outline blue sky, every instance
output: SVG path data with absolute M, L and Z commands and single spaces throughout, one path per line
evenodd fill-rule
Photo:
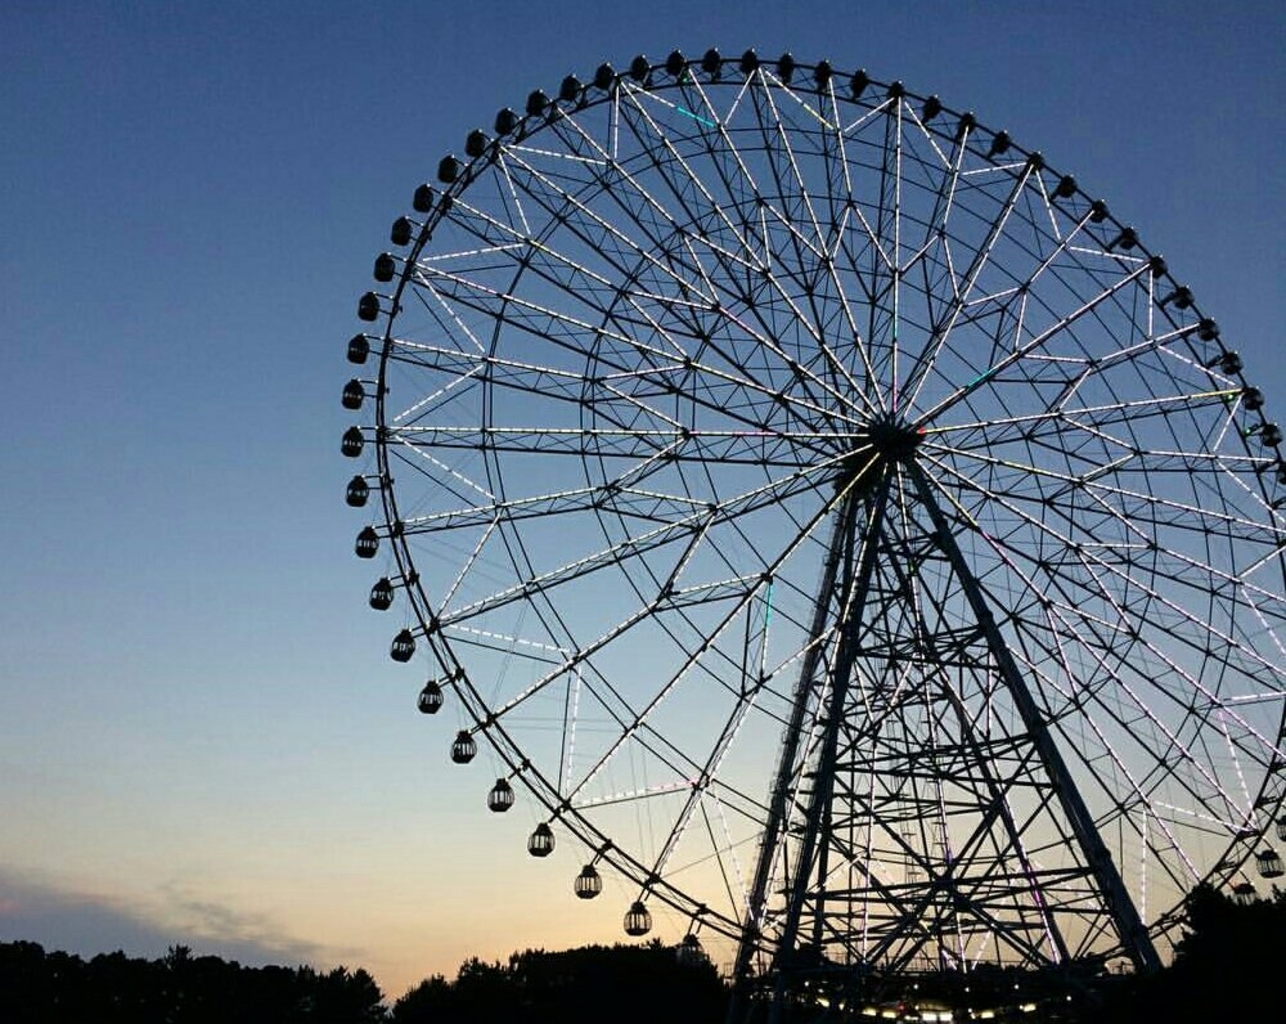
M 116 948 L 156 956 L 172 941 L 247 960 L 365 964 L 393 996 L 430 971 L 451 972 L 465 956 L 618 937 L 620 901 L 578 906 L 521 852 L 530 819 L 485 813 L 486 768 L 450 771 L 413 710 L 414 686 L 387 657 L 388 625 L 364 607 L 370 571 L 350 554 L 358 521 L 341 496 L 352 467 L 338 456 L 345 344 L 389 223 L 468 131 L 572 71 L 586 77 L 600 61 L 749 46 L 898 79 L 1011 134 L 1109 202 L 1218 320 L 1270 402 L 1286 420 L 1286 371 L 1281 342 L 1286 13 L 1276 4 L 764 3 L 476 3 L 464 4 L 6 4 L 0 15 L 0 293 L 6 365 L 0 683 L 0 939 L 27 938 L 86 953 Z

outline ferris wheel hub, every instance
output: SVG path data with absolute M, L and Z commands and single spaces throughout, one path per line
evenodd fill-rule
M 884 475 L 884 470 L 891 464 L 904 464 L 912 461 L 915 453 L 924 438 L 924 430 L 892 414 L 886 414 L 872 420 L 857 433 L 855 446 L 843 461 L 837 487 L 842 490 L 855 483 L 860 487 L 869 487 Z
M 866 429 L 864 435 L 867 441 L 879 458 L 889 461 L 908 462 L 924 438 L 923 430 L 893 415 L 888 415 L 872 421 Z

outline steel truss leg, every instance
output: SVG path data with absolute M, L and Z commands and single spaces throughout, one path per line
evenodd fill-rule
M 1162 965 L 1136 908 L 1053 739 L 1022 674 L 1001 633 L 994 616 L 955 539 L 924 472 L 912 462 L 906 469 L 935 529 L 937 543 L 947 557 L 959 581 L 1001 675 L 1012 696 L 1030 738 L 1052 781 L 1057 798 L 1109 909 L 1124 948 L 1139 971 L 1158 971 Z
M 808 888 L 815 875 L 820 882 L 814 914 L 819 919 L 823 912 L 821 884 L 826 876 L 828 842 L 824 839 L 818 852 L 818 836 L 829 834 L 836 756 L 856 647 L 875 564 L 892 475 L 885 464 L 863 532 L 859 565 L 853 566 L 856 547 L 858 509 L 867 504 L 851 493 L 846 499 L 842 514 L 843 529 L 837 532 L 842 544 L 844 572 L 840 607 L 841 623 L 826 707 L 822 745 L 805 818 L 805 831 L 787 904 L 785 928 L 774 958 L 775 990 L 769 1021 L 774 1024 L 779 1020 L 790 966 L 797 942 L 800 921 Z
M 785 873 L 789 891 L 783 930 L 773 958 L 774 991 L 769 1013 L 770 1024 L 780 1020 L 810 881 L 819 874 L 813 859 L 826 857 L 827 843 L 819 840 L 829 828 L 838 742 L 858 638 L 876 562 L 890 488 L 897 473 L 890 461 L 874 458 L 865 469 L 881 477 L 859 489 L 850 483 L 850 493 L 842 497 L 816 603 L 808 651 L 795 690 L 791 721 L 784 737 L 765 834 L 758 861 L 734 973 L 734 991 L 728 1017 L 729 1024 L 748 1019 L 754 1008 L 749 985 L 751 962 L 760 945 L 759 929 L 773 863 L 786 825 L 789 801 L 799 783 L 797 761 L 806 711 L 817 688 L 825 636 L 835 594 L 839 593 L 841 621 L 830 678 L 817 699 L 826 703 L 821 747 L 797 855 Z M 933 524 L 933 543 L 943 552 L 957 578 L 1000 675 L 1014 701 L 1029 738 L 1048 775 L 1056 798 L 1106 904 L 1124 949 L 1139 971 L 1154 971 L 1161 966 L 1156 950 L 1013 656 L 923 471 L 910 458 L 899 464 Z M 858 526 L 860 509 L 870 509 L 858 546 Z M 859 564 L 854 566 L 854 551 L 861 551 Z M 815 915 L 822 914 L 820 891 Z
M 824 646 L 822 641 L 842 567 L 840 612 L 843 617 L 830 684 L 821 754 L 805 819 L 806 829 L 797 860 L 783 937 L 774 954 L 775 991 L 769 1021 L 778 1021 L 787 973 L 785 961 L 793 953 L 819 833 L 825 830 L 829 814 L 842 711 L 855 654 L 855 642 L 875 564 L 875 556 L 891 480 L 889 464 L 872 460 L 857 477 L 879 473 L 879 481 L 848 480 L 848 493 L 842 497 L 815 608 L 808 650 L 795 692 L 791 721 L 783 742 L 765 837 L 762 843 L 740 948 L 734 971 L 734 991 L 728 1017 L 730 1024 L 751 1008 L 748 986 L 750 962 L 758 946 L 758 917 L 764 905 L 772 864 L 786 819 L 788 800 L 794 789 L 795 764 L 805 716 Z M 863 531 L 860 566 L 853 566 L 859 508 L 872 508 Z M 866 488 L 874 484 L 874 497 Z

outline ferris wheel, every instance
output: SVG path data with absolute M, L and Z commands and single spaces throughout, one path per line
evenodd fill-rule
M 1135 231 L 1041 156 L 931 97 L 830 66 L 716 53 L 631 61 L 503 110 L 417 189 L 357 311 L 370 327 L 349 342 L 348 359 L 371 368 L 344 388 L 343 405 L 370 415 L 342 437 L 343 454 L 367 461 L 348 486 L 347 503 L 377 509 L 356 551 L 385 565 L 369 603 L 396 618 L 391 656 L 418 668 L 419 710 L 458 717 L 440 741 L 459 764 L 484 750 L 497 767 L 489 808 L 532 807 L 528 849 L 582 899 L 598 897 L 607 871 L 634 887 L 621 909 L 627 934 L 645 935 L 662 914 L 692 947 L 718 945 L 738 976 L 788 988 L 805 966 L 902 972 L 1124 958 L 1145 969 L 1164 958 L 1186 894 L 1201 881 L 1245 894 L 1282 872 L 1286 666 L 1286 470 L 1281 437 L 1231 340 Z

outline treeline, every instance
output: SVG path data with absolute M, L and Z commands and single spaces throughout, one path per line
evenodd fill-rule
M 484 1024 L 488 1022 L 577 1024 L 610 1020 L 617 1024 L 709 1024 L 723 1019 L 727 992 L 714 967 L 698 951 L 666 947 L 657 942 L 642 946 L 587 947 L 558 953 L 531 951 L 513 954 L 505 964 L 466 960 L 453 982 L 440 975 L 430 977 L 387 1008 L 378 985 L 366 970 L 340 967 L 324 972 L 308 967 L 248 967 L 213 956 L 193 956 L 188 947 L 174 947 L 160 960 L 133 959 L 120 952 L 85 959 L 65 952 L 48 952 L 34 942 L 0 943 L 0 1023 L 7 1024 L 388 1024 Z
M 453 983 L 439 975 L 429 978 L 397 1000 L 390 1013 L 394 1024 L 544 1024 L 698 1024 L 722 1024 L 729 995 L 714 966 L 696 949 L 667 947 L 655 941 L 645 945 L 590 946 L 563 952 L 529 951 L 512 955 L 506 964 L 467 960 Z
M 1126 977 L 1110 994 L 1096 1020 L 1104 1024 L 1125 1024 L 1136 1021 L 1197 1022 L 1238 1022 L 1283 1020 L 1282 956 L 1286 949 L 1286 895 L 1274 885 L 1272 898 L 1241 903 L 1212 888 L 1201 885 L 1188 896 L 1185 935 L 1176 945 L 1173 964 L 1155 975 Z
M 386 1021 L 383 994 L 368 972 L 340 967 L 324 973 L 309 967 L 248 967 L 213 956 L 193 957 L 188 947 L 174 946 L 164 958 L 150 961 L 115 952 L 87 959 L 61 952 L 48 952 L 34 942 L 0 943 L 0 1020 L 6 1024 L 287 1024 L 363 1024 Z
M 506 963 L 466 960 L 454 981 L 435 974 L 386 1007 L 379 987 L 365 970 L 270 967 L 252 968 L 175 946 L 159 960 L 134 959 L 119 952 L 85 959 L 27 942 L 0 943 L 0 1024 L 413 1024 L 645 1024 L 720 1024 L 725 1017 L 730 990 L 697 946 L 667 947 L 655 941 L 645 945 L 590 946 L 562 952 L 528 951 L 511 955 Z M 1280 1019 L 1280 962 L 1286 947 L 1286 894 L 1242 904 L 1210 888 L 1199 888 L 1188 898 L 1186 935 L 1176 946 L 1173 965 L 1152 976 L 1035 973 L 981 969 L 970 974 L 870 979 L 862 992 L 846 993 L 850 1012 L 873 1007 L 898 1013 L 929 996 L 967 1016 L 969 1007 L 989 1007 L 997 1020 L 1107 1024 L 1144 1020 L 1215 1022 Z M 800 1005 L 786 1019 L 816 1020 L 817 1007 Z

